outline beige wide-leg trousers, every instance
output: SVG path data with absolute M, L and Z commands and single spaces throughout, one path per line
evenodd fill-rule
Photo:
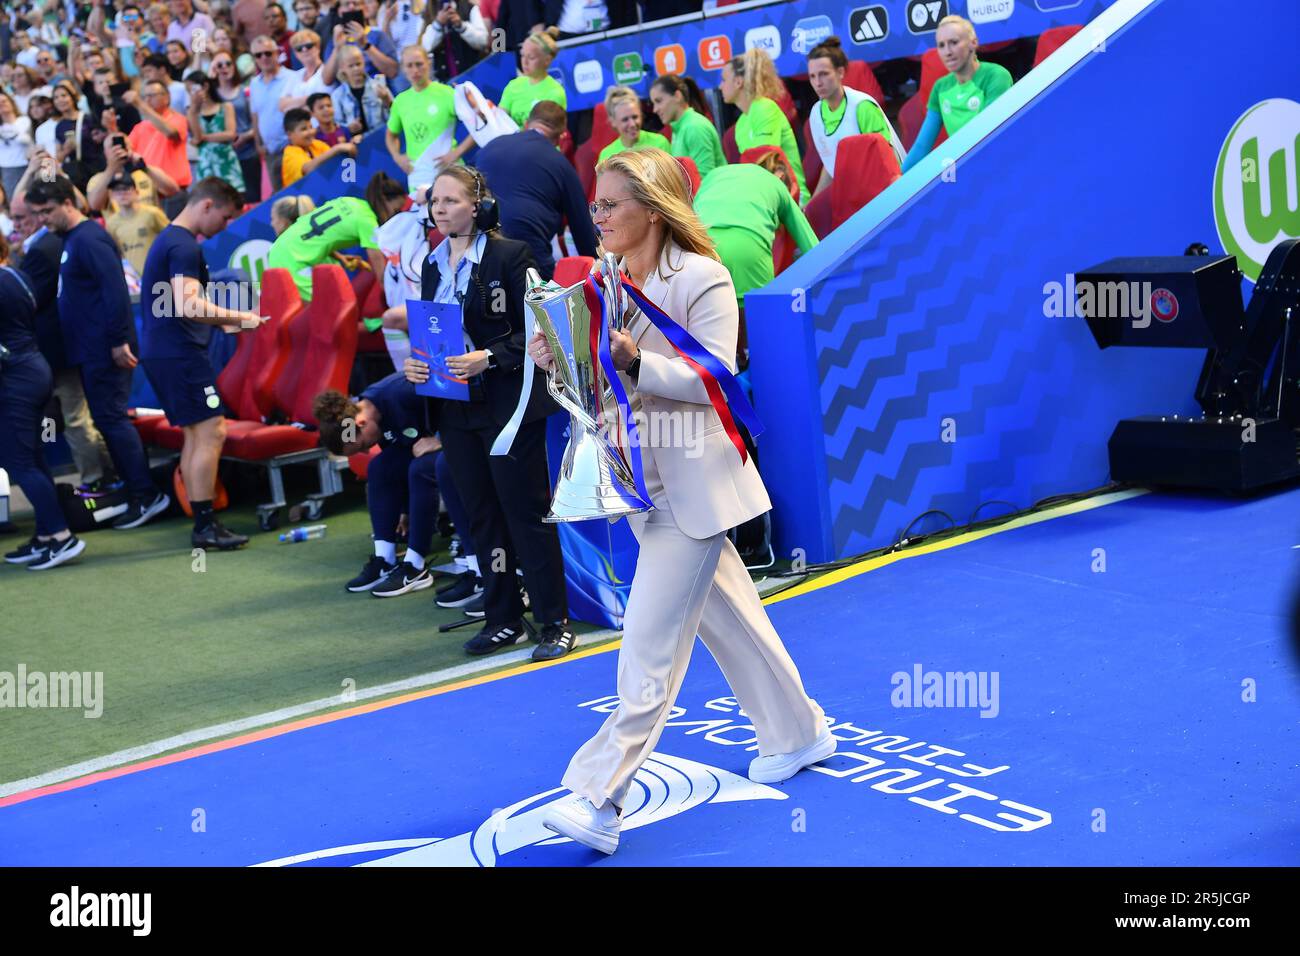
M 618 707 L 572 759 L 561 783 L 599 806 L 608 798 L 621 808 L 636 771 L 655 749 L 684 678 L 697 633 L 720 667 L 757 735 L 760 756 L 793 752 L 813 742 L 824 725 L 823 710 L 806 695 L 797 670 L 768 617 L 750 575 L 725 532 L 700 541 L 678 529 L 650 455 L 645 455 L 647 487 L 656 510 L 627 518 L 641 546 L 626 612 L 617 672 Z

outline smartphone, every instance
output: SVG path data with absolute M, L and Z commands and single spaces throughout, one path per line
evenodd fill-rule
M 365 15 L 363 11 L 356 10 L 347 12 L 342 14 L 339 19 L 339 23 L 345 25 L 349 23 L 356 23 L 364 28 L 365 24 Z

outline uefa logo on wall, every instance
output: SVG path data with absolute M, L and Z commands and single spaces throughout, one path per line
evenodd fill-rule
M 1235 256 L 1242 273 L 1255 283 L 1271 250 L 1279 241 L 1300 236 L 1300 151 L 1296 148 L 1300 135 L 1300 103 L 1276 97 L 1254 105 L 1239 117 L 1224 141 L 1215 170 L 1213 199 L 1216 228 L 1225 252 Z

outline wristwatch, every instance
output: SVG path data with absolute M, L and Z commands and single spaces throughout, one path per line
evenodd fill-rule
M 638 348 L 636 355 L 626 370 L 628 375 L 634 380 L 638 378 L 641 361 L 641 350 Z
M 488 365 L 486 366 L 490 369 L 498 368 L 499 367 L 493 352 L 489 349 L 484 349 L 485 356 L 486 356 Z

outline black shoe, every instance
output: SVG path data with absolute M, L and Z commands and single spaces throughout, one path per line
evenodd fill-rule
M 433 583 L 432 574 L 427 567 L 418 569 L 404 560 L 390 571 L 388 575 L 371 589 L 372 595 L 380 598 L 397 596 L 431 587 Z
M 129 503 L 125 512 L 113 521 L 112 528 L 117 529 L 132 529 L 143 525 L 167 509 L 171 501 L 170 497 L 164 493 L 159 492 L 152 501 L 145 503 L 134 499 Z
M 485 618 L 485 592 L 479 591 L 469 602 L 462 606 L 462 612 L 466 617 L 475 618 Z
M 121 490 L 124 486 L 124 482 L 120 480 L 110 480 L 102 477 L 93 482 L 84 482 L 78 485 L 76 489 L 77 494 L 84 496 L 96 496 L 110 494 Z
M 507 625 L 503 625 L 492 628 L 485 628 L 464 645 L 464 649 L 471 655 L 477 656 L 489 654 L 499 649 L 512 646 L 524 636 L 525 632 L 522 621 L 517 621 Z
M 437 590 L 436 595 L 436 602 L 439 607 L 448 608 L 462 607 L 473 601 L 475 597 L 482 594 L 483 589 L 481 579 L 472 572 L 468 572 L 457 575 L 452 583 Z
M 204 531 L 192 531 L 191 539 L 192 547 L 206 549 L 215 549 L 223 551 L 238 549 L 248 544 L 249 540 L 247 536 L 232 532 L 214 519 Z
M 28 564 L 41 558 L 50 541 L 40 543 L 34 535 L 27 543 L 14 550 L 4 554 L 4 561 L 13 564 Z
M 74 535 L 70 535 L 67 539 L 60 542 L 52 539 L 46 543 L 39 558 L 35 561 L 28 564 L 28 570 L 38 571 L 52 568 L 64 563 L 79 555 L 85 549 L 85 543 Z
M 360 573 L 346 584 L 346 589 L 350 592 L 357 593 L 369 591 L 386 578 L 397 567 L 377 555 L 372 555 Z
M 576 636 L 570 628 L 567 622 L 550 623 L 541 629 L 540 642 L 532 654 L 532 661 L 542 661 L 558 659 L 568 654 L 576 644 Z

